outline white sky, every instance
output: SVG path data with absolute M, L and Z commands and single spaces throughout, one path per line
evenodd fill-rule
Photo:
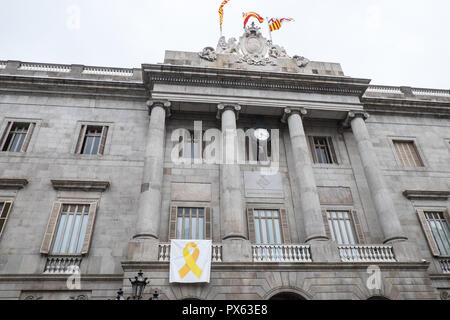
M 224 8 L 224 36 L 238 38 L 242 33 L 242 11 L 255 11 L 265 17 L 292 17 L 297 21 L 285 23 L 281 30 L 273 32 L 274 42 L 285 47 L 289 55 L 303 55 L 311 60 L 341 63 L 346 76 L 372 78 L 372 84 L 401 85 L 430 88 L 450 89 L 450 0 L 231 0 Z M 164 50 L 199 51 L 206 46 L 216 46 L 219 35 L 218 10 L 221 0 L 1 0 L 0 11 L 0 60 L 18 60 L 30 62 L 60 63 L 118 67 L 138 67 L 143 63 L 163 62 Z M 80 10 L 79 28 L 72 18 L 75 4 Z M 263 25 L 264 34 L 268 37 L 267 25 Z

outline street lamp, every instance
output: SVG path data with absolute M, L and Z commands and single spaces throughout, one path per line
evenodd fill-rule
M 144 278 L 143 275 L 142 270 L 140 270 L 134 280 L 130 279 L 128 280 L 131 282 L 132 288 L 132 299 L 134 300 L 138 300 L 142 299 L 142 295 L 147 284 L 149 283 L 148 278 Z

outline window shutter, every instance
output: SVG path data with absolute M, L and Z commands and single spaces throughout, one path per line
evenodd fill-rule
M 9 216 L 9 212 L 11 211 L 12 205 L 12 201 L 5 201 L 4 204 L 2 211 L 0 213 L 0 218 L 4 218 L 4 222 L 3 225 L 0 225 L 0 236 L 1 236 L 4 229 Z M 1 223 L 1 219 L 0 221 Z
M 444 210 L 443 215 L 444 213 L 444 217 L 446 221 L 447 225 L 449 228 L 450 230 L 450 215 L 448 211 L 449 210 Z
M 439 248 L 438 248 L 433 236 L 429 227 L 426 219 L 424 210 L 417 210 L 418 217 L 423 229 L 430 248 L 433 255 L 434 256 L 439 256 L 440 254 Z
M 45 254 L 49 254 L 53 236 L 57 223 L 62 203 L 60 202 L 55 202 L 49 219 L 44 237 L 43 241 L 41 246 L 40 253 Z
M 289 226 L 286 211 L 286 209 L 280 209 L 280 215 L 281 223 L 283 238 L 283 242 L 287 244 L 291 243 L 291 239 L 289 230 Z
M 108 130 L 108 126 L 103 126 L 102 131 L 101 139 L 98 153 L 102 155 L 104 154 L 104 152 L 106 141 Z
M 177 213 L 177 206 L 171 206 L 170 210 L 169 225 L 169 240 L 172 239 L 176 239 L 176 231 Z
M 331 232 L 329 226 L 327 215 L 327 211 L 326 209 L 322 209 L 322 214 L 324 226 L 326 234 L 326 235 L 330 240 L 332 239 Z
M 3 150 L 4 145 L 10 131 L 13 123 L 10 120 L 7 124 L 6 128 L 1 138 L 0 143 L 0 150 Z
M 205 207 L 205 239 L 210 240 L 212 239 L 212 226 L 211 219 L 212 221 L 211 214 L 211 208 L 209 207 Z
M 351 214 L 354 227 L 358 243 L 359 244 L 364 244 L 365 242 L 365 238 L 363 233 L 362 230 L 359 218 L 358 217 L 356 210 L 351 210 Z
M 30 123 L 28 129 L 24 142 L 22 146 L 21 152 L 26 152 L 30 142 L 35 126 L 35 123 Z
M 247 212 L 248 228 L 248 233 L 249 239 L 251 243 L 255 243 L 256 241 L 255 231 L 253 213 L 254 208 L 247 208 Z
M 81 253 L 82 255 L 86 255 L 88 253 L 90 245 L 93 232 L 94 224 L 97 210 L 98 202 L 94 202 L 90 204 L 88 220 L 86 228 L 85 239 L 84 237 L 83 245 Z
M 317 156 L 315 148 L 314 137 L 312 136 L 308 136 L 309 143 L 311 152 L 311 156 L 312 156 L 313 163 L 318 163 Z
M 81 154 L 82 152 L 82 147 L 84 139 L 86 132 L 87 127 L 86 125 L 82 125 L 81 127 L 80 134 L 78 138 L 78 139 L 75 152 L 77 154 Z
M 332 137 L 327 137 L 328 144 L 332 159 L 332 163 L 337 164 L 338 164 L 336 153 L 334 146 Z

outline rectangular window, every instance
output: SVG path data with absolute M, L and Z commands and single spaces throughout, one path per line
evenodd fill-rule
M 313 136 L 309 136 L 309 140 L 313 159 L 314 163 L 325 164 L 336 164 L 338 163 L 336 155 L 331 137 Z
M 82 249 L 88 223 L 90 205 L 86 204 L 62 204 L 58 224 L 56 228 L 56 233 L 53 242 L 51 254 L 56 255 L 77 255 L 81 254 Z
M 200 137 L 196 137 L 193 130 L 189 130 L 184 138 L 180 136 L 180 143 L 183 142 L 184 144 L 183 148 L 180 152 L 180 157 L 187 159 L 200 159 L 200 157 L 203 153 L 205 149 L 205 142 L 203 139 L 204 132 L 203 130 Z
M 34 129 L 35 124 L 28 122 L 8 122 L 7 127 L 3 135 L 1 143 L 1 150 L 7 152 L 26 152 Z
M 205 214 L 205 208 L 199 208 L 177 207 L 177 220 L 176 239 L 195 239 L 200 240 L 205 239 L 205 227 L 206 223 Z
M 399 160 L 402 166 L 407 167 L 423 167 L 424 165 L 420 157 L 417 149 L 415 145 L 414 141 L 393 140 L 393 143 Z
M 345 210 L 327 210 L 326 213 L 327 221 L 331 238 L 334 241 L 341 245 L 357 244 L 355 231 L 351 213 Z
M 279 210 L 254 209 L 253 212 L 254 227 L 255 233 L 255 244 L 283 244 L 280 216 Z
M 2 201 L 4 202 L 0 202 L 0 236 L 1 236 L 5 227 L 12 204 L 12 202 L 10 201 Z
M 104 149 L 108 131 L 108 126 L 82 125 L 81 130 L 80 136 L 78 141 L 76 153 L 90 155 L 100 155 L 104 154 Z
M 444 256 L 450 256 L 450 235 L 449 226 L 448 222 L 445 217 L 444 212 L 434 211 L 424 211 L 424 215 L 426 220 L 427 227 L 429 228 L 435 244 L 439 252 L 439 255 Z

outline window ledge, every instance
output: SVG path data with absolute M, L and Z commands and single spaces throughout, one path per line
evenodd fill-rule
M 437 200 L 446 201 L 450 195 L 450 191 L 441 191 L 419 190 L 405 190 L 403 193 L 404 196 L 410 200 Z
M 75 180 L 51 180 L 54 189 L 60 191 L 79 191 L 94 192 L 98 191 L 103 192 L 107 190 L 110 186 L 110 182 L 106 181 L 97 181 Z
M 23 188 L 28 184 L 28 180 L 24 179 L 14 179 L 0 178 L 0 189 L 14 189 L 18 190 Z

